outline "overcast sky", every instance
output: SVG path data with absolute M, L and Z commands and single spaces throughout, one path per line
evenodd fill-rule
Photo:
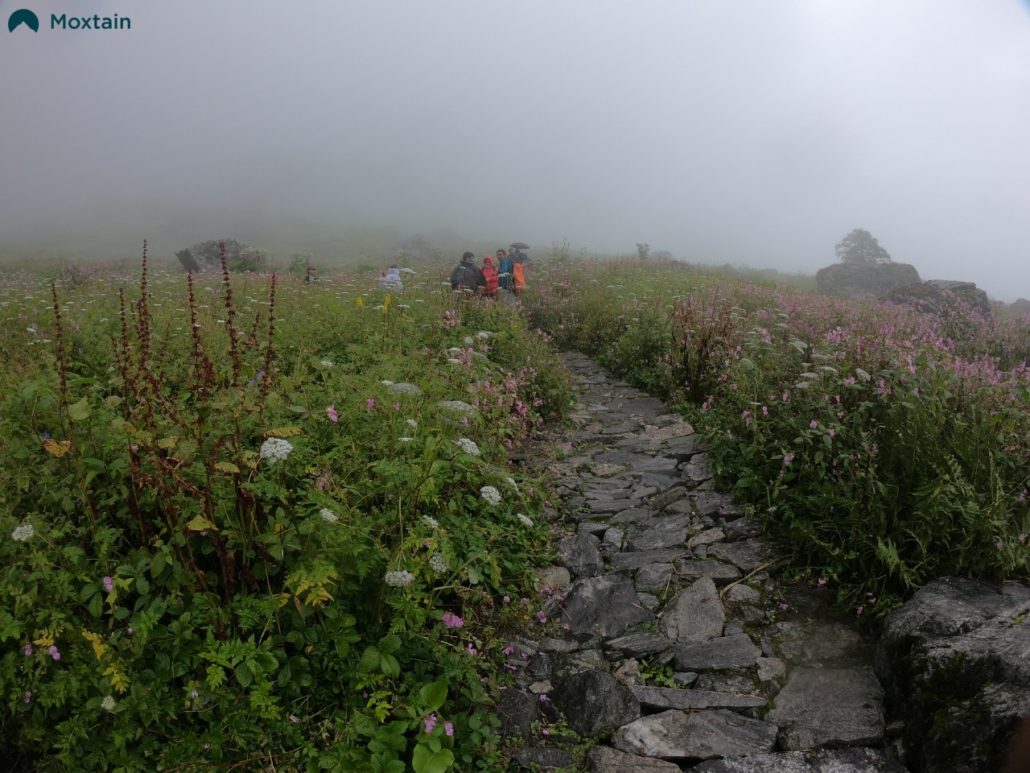
M 1030 295 L 1030 6 L 1026 0 L 507 0 L 280 0 L 74 0 L 0 0 L 3 22 L 15 8 L 30 7 L 41 16 L 41 32 L 0 30 L 0 242 L 90 225 L 162 229 L 172 222 L 214 228 L 255 216 L 398 226 L 407 231 L 451 228 L 462 234 L 546 246 L 565 237 L 576 247 L 629 252 L 638 240 L 688 259 L 810 271 L 834 261 L 833 245 L 855 226 L 870 230 L 895 260 L 913 263 L 924 278 L 970 279 L 1005 301 Z M 51 31 L 51 13 L 129 15 L 132 31 Z

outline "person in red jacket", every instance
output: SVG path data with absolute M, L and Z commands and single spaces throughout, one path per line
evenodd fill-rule
M 497 270 L 490 256 L 485 256 L 483 263 L 482 272 L 485 283 L 484 288 L 484 295 L 491 298 L 496 297 L 497 291 L 499 284 L 499 278 Z

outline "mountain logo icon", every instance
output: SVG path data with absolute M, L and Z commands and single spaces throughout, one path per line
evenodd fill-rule
M 12 32 L 21 25 L 23 24 L 30 28 L 33 32 L 38 32 L 39 28 L 39 20 L 36 14 L 32 11 L 28 9 L 20 9 L 13 12 L 9 18 L 8 23 L 9 32 Z

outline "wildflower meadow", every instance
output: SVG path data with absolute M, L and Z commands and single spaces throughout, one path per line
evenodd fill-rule
M 985 318 L 956 302 L 936 316 L 874 300 L 845 300 L 820 296 L 784 284 L 667 261 L 555 261 L 538 280 L 539 291 L 527 299 L 532 322 L 555 337 L 557 344 L 589 353 L 634 384 L 675 403 L 708 439 L 720 479 L 792 552 L 791 572 L 807 574 L 837 592 L 838 603 L 860 615 L 877 616 L 932 578 L 948 574 L 989 578 L 1028 577 L 1030 566 L 1030 318 Z
M 332 275 L 313 285 L 271 274 L 184 273 L 154 269 L 144 256 L 141 265 L 72 275 L 14 274 L 0 286 L 3 370 L 0 374 L 0 563 L 0 694 L 3 702 L 0 745 L 5 769 L 143 770 L 224 767 L 370 771 L 496 770 L 501 752 L 491 705 L 504 659 L 493 633 L 532 624 L 533 607 L 504 601 L 529 595 L 531 565 L 549 555 L 546 528 L 524 514 L 539 512 L 544 494 L 508 462 L 508 453 L 546 418 L 560 416 L 568 404 L 568 386 L 549 342 L 529 329 L 519 311 L 482 300 L 456 298 L 432 271 L 388 294 L 369 276 Z

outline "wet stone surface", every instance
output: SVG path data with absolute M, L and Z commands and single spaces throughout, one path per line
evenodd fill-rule
M 572 769 L 610 773 L 688 770 L 737 772 L 862 773 L 903 771 L 886 737 L 881 687 L 872 669 L 872 647 L 850 626 L 827 613 L 830 590 L 788 585 L 778 578 L 781 556 L 732 497 L 717 489 L 704 438 L 665 405 L 616 379 L 582 354 L 564 354 L 578 398 L 570 426 L 557 429 L 525 462 L 550 481 L 555 512 L 549 517 L 558 565 L 536 571 L 547 621 L 538 641 L 523 640 L 508 659 L 517 686 L 504 691 L 499 708 L 503 733 L 525 744 L 512 760 L 517 769 L 550 769 L 564 762 Z M 558 720 L 595 745 L 572 760 L 568 751 L 579 741 L 550 732 Z

